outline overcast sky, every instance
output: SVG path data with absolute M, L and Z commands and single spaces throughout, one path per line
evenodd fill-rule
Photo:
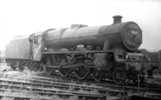
M 107 25 L 112 23 L 112 17 L 113 15 L 117 15 L 119 14 L 123 16 L 123 21 L 134 21 L 138 23 L 141 27 L 143 31 L 143 44 L 141 47 L 145 48 L 149 50 L 157 50 L 161 49 L 161 2 L 158 1 L 160 0 L 0 0 L 0 48 L 4 47 L 5 44 L 14 37 L 18 35 L 25 35 L 30 34 L 36 32 L 43 31 L 49 28 L 55 28 L 68 27 L 72 24 L 86 24 L 90 26 L 103 25 Z

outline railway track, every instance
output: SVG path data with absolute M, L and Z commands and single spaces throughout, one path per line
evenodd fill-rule
M 26 75 L 19 77 L 15 77 L 11 74 L 12 75 L 1 75 L 0 80 L 0 98 L 3 100 L 54 100 L 52 99 L 61 100 L 109 100 L 124 99 L 130 97 L 128 96 L 136 95 L 140 95 L 146 97 L 153 97 L 157 98 L 161 97 L 161 94 L 154 92 L 149 92 L 149 90 L 145 88 L 141 88 L 126 86 L 117 85 L 111 84 L 95 83 L 79 82 L 57 78 L 53 77 L 53 78 L 38 76 L 30 75 Z

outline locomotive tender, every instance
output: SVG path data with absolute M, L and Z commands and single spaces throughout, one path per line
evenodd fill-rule
M 64 77 L 77 79 L 80 80 L 87 80 L 85 79 L 99 81 L 110 79 L 116 79 L 123 80 L 127 79 L 135 81 L 134 80 L 137 78 L 129 79 L 131 77 L 127 77 L 127 72 L 133 73 L 134 71 L 136 76 L 135 70 L 141 70 L 136 63 L 139 60 L 144 59 L 144 55 L 142 53 L 138 53 L 138 49 L 142 43 L 142 31 L 138 24 L 132 21 L 126 22 L 121 22 L 122 16 L 114 16 L 114 21 L 112 25 L 96 26 L 90 27 L 86 25 L 76 24 L 73 25 L 69 28 L 65 28 L 57 30 L 58 29 L 49 29 L 43 32 L 33 34 L 28 37 L 20 38 L 14 40 L 9 43 L 6 49 L 6 57 L 8 61 L 13 66 L 17 65 L 22 68 L 22 66 L 27 66 L 31 69 L 39 68 L 35 70 L 45 69 L 46 73 L 51 74 L 49 75 L 54 75 L 58 74 Z M 131 70 L 134 66 L 135 68 Z

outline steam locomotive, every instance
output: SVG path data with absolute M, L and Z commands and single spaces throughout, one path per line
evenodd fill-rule
M 142 31 L 138 24 L 132 21 L 126 22 L 121 22 L 122 16 L 113 16 L 114 22 L 110 25 L 98 26 L 94 26 L 90 27 L 86 25 L 78 24 L 73 24 L 70 28 L 56 29 L 48 29 L 43 32 L 31 34 L 30 36 L 18 38 L 12 41 L 7 45 L 6 50 L 6 59 L 9 64 L 15 69 L 23 70 L 26 66 L 30 70 L 44 73 L 47 75 L 55 76 L 59 75 L 62 77 L 79 80 L 84 80 L 101 82 L 110 80 L 123 81 L 127 81 L 133 83 L 135 83 L 137 79 L 137 75 L 140 73 L 144 73 L 146 66 L 145 64 L 152 65 L 151 59 L 149 62 L 149 56 L 146 56 L 146 53 L 138 49 L 142 43 Z M 158 62 L 152 63 L 157 66 L 161 66 L 157 64 L 161 61 L 158 57 Z M 146 74 L 151 69 L 145 71 Z

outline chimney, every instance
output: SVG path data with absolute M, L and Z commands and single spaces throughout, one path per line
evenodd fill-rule
M 116 16 L 113 16 L 113 24 L 121 23 L 122 22 L 121 18 L 122 20 L 122 16 L 118 15 L 114 15 Z

